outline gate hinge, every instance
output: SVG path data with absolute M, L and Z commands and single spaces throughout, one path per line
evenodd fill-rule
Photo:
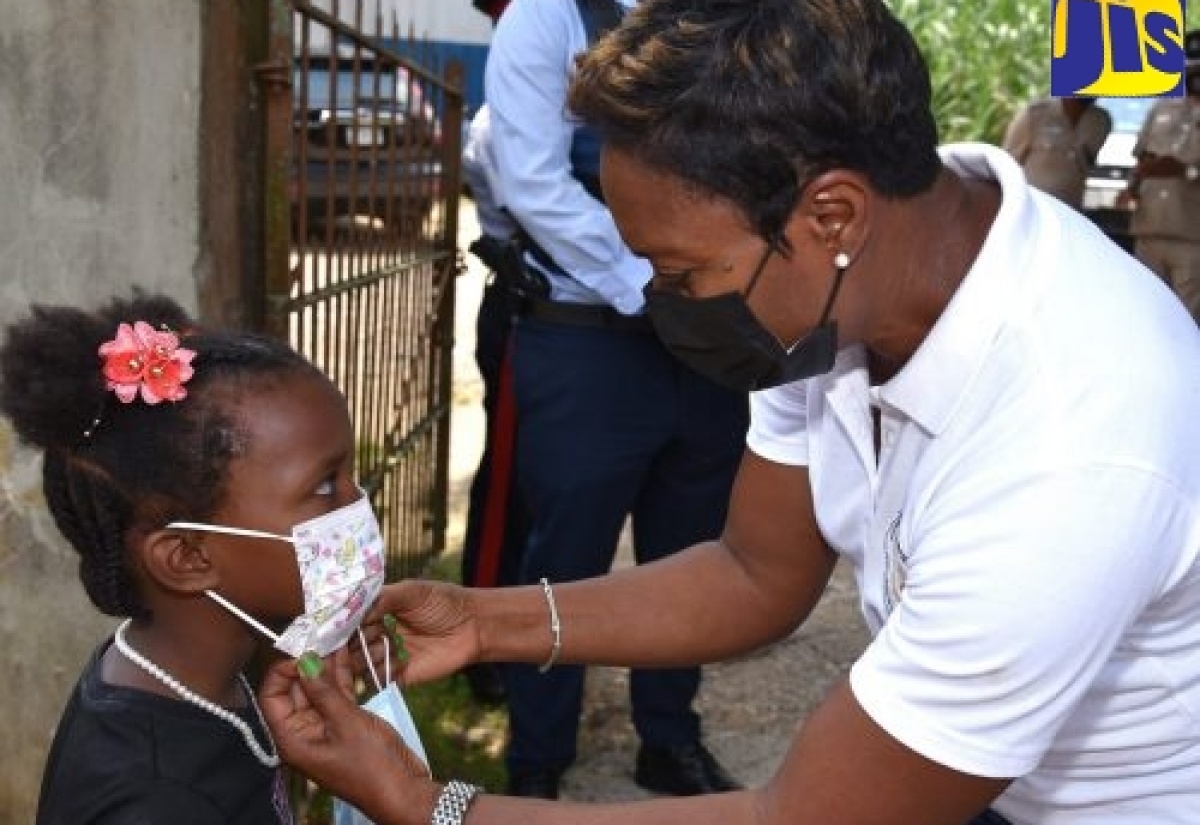
M 290 90 L 292 83 L 292 69 L 290 62 L 278 60 L 268 60 L 257 63 L 252 67 L 253 71 L 271 92 L 280 92 Z

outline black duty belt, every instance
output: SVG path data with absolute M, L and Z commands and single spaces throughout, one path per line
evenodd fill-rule
M 523 317 L 546 322 L 566 325 L 609 329 L 622 332 L 649 333 L 653 331 L 649 318 L 644 315 L 633 316 L 621 314 L 610 306 L 546 300 L 526 296 L 521 302 L 519 314 Z

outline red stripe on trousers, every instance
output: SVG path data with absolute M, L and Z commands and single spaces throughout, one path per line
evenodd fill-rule
M 509 334 L 498 378 L 498 394 L 491 431 L 489 435 L 492 453 L 476 568 L 475 587 L 493 587 L 497 584 L 501 557 L 506 533 L 508 509 L 512 483 L 516 432 L 516 411 L 512 372 L 513 335 Z

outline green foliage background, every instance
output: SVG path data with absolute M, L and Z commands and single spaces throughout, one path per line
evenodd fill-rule
M 1021 103 L 1049 94 L 1051 0 L 974 0 L 970 2 L 947 2 L 943 0 L 887 0 L 894 13 L 911 28 L 928 63 L 933 81 L 933 97 L 942 143 L 975 139 L 998 144 L 1009 121 Z M 1186 12 L 1186 30 L 1200 27 L 1200 0 L 1193 0 Z

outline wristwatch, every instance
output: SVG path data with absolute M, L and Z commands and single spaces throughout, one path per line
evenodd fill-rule
M 1185 180 L 1189 182 L 1194 182 L 1200 179 L 1200 164 L 1194 163 L 1190 163 L 1185 167 L 1184 176 Z
M 478 786 L 456 780 L 451 780 L 444 787 L 438 797 L 430 819 L 431 825 L 462 825 L 467 811 L 474 799 L 483 789 Z

